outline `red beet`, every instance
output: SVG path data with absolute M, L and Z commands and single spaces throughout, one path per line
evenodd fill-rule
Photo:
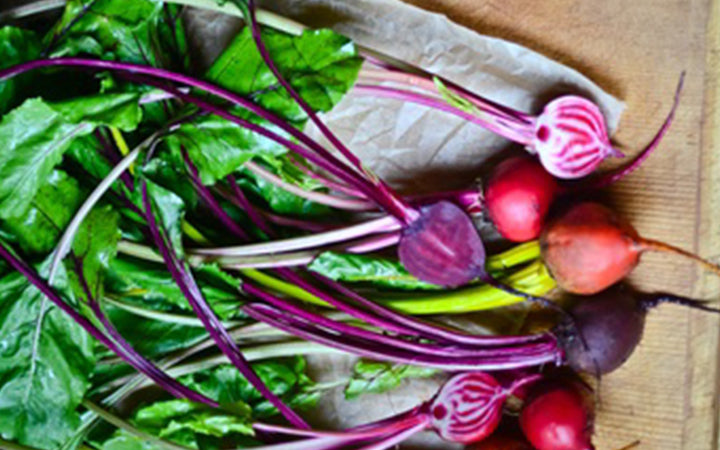
M 576 382 L 569 382 L 561 383 L 554 380 L 539 383 L 533 387 L 528 400 L 522 410 L 520 417 L 520 424 L 524 434 L 536 450 L 592 450 L 591 437 L 593 429 L 593 407 L 585 388 Z
M 560 190 L 555 178 L 546 171 L 537 159 L 524 156 L 510 158 L 499 164 L 493 171 L 486 184 L 484 192 L 485 203 L 489 217 L 500 234 L 507 239 L 517 242 L 527 241 L 537 238 L 541 233 L 547 214 L 554 199 Z
M 638 263 L 642 253 L 649 250 L 675 253 L 691 259 L 720 275 L 720 267 L 702 259 L 695 255 L 664 243 L 642 238 L 628 222 L 603 205 L 591 202 L 582 202 L 571 207 L 547 224 L 540 238 L 543 260 L 560 287 L 566 291 L 573 293 L 587 295 L 598 293 L 619 281 L 629 274 Z

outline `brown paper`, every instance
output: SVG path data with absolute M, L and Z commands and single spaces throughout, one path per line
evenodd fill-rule
M 275 0 L 263 2 L 264 7 L 313 27 L 327 26 L 351 38 L 360 45 L 446 78 L 502 104 L 536 114 L 550 98 L 564 92 L 579 93 L 590 97 L 602 108 L 611 131 L 615 130 L 624 106 L 581 74 L 524 47 L 495 38 L 483 36 L 451 22 L 445 17 L 393 0 Z M 482 172 L 483 164 L 493 155 L 517 147 L 477 126 L 455 117 L 403 102 L 358 96 L 351 93 L 324 119 L 339 136 L 370 168 L 400 189 L 415 192 L 462 187 L 474 181 Z M 351 402 L 345 401 L 340 390 L 324 399 L 314 418 L 316 425 L 328 427 L 347 427 L 376 420 L 407 409 L 433 396 L 442 381 L 442 377 L 428 380 L 412 380 L 389 394 L 370 395 Z M 239 21 L 207 12 L 194 12 L 188 20 L 195 33 L 195 43 L 202 53 L 206 63 L 210 63 L 240 27 Z M 309 358 L 315 378 L 321 381 L 332 381 L 345 378 L 352 372 L 354 357 L 318 356 Z M 441 441 L 431 433 L 425 433 L 408 441 L 405 448 L 452 449 L 463 448 Z M 310 124 L 306 131 L 323 142 L 316 129 Z M 457 323 L 469 323 L 459 318 Z

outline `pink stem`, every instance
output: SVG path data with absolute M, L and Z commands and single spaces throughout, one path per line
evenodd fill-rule
M 366 211 L 375 207 L 374 203 L 363 200 L 345 199 L 318 192 L 309 191 L 286 181 L 254 162 L 250 161 L 245 164 L 246 168 L 255 175 L 283 189 L 288 192 L 316 203 L 325 205 L 339 209 L 354 211 Z
M 489 117 L 483 118 L 466 112 L 449 104 L 444 101 L 410 91 L 383 86 L 357 84 L 354 88 L 352 92 L 363 95 L 369 95 L 380 96 L 415 103 L 452 114 L 483 127 L 505 138 L 523 145 L 530 145 L 533 141 L 533 131 L 530 125 L 507 122 L 506 119 L 500 118 L 487 113 Z
M 269 235 L 273 233 L 270 224 L 266 221 L 264 216 L 252 205 L 238 185 L 236 179 L 231 175 L 227 175 L 226 180 L 230 186 L 232 192 L 234 196 L 230 198 L 233 203 L 245 212 L 253 223 L 264 232 Z
M 615 171 L 600 176 L 596 179 L 591 181 L 580 189 L 599 189 L 604 188 L 618 181 L 636 170 L 652 153 L 658 146 L 670 127 L 680 100 L 680 96 L 684 85 L 685 72 L 683 72 L 677 86 L 672 107 L 662 126 L 644 150 L 639 153 L 635 158 L 626 165 Z
M 409 73 L 398 70 L 363 70 L 360 74 L 361 78 L 382 82 L 386 81 L 401 84 L 408 87 L 419 88 L 436 95 L 440 95 L 436 86 L 433 80 L 430 76 L 423 76 Z M 534 117 L 518 111 L 509 112 L 508 109 L 455 86 L 444 82 L 450 91 L 460 96 L 474 104 L 478 109 L 506 119 L 514 122 L 530 124 L 534 121 Z
M 346 184 L 332 180 L 317 173 L 297 159 L 296 155 L 288 154 L 289 158 L 293 164 L 301 171 L 308 176 L 314 179 L 325 186 L 331 189 L 352 197 L 367 198 L 367 196 L 361 191 L 351 187 Z
M 314 235 L 278 240 L 272 242 L 251 244 L 240 246 L 221 248 L 210 248 L 194 249 L 193 253 L 198 255 L 215 256 L 251 256 L 275 253 L 281 253 L 310 248 L 315 248 L 362 237 L 375 233 L 382 233 L 395 231 L 403 227 L 394 217 L 388 216 L 347 227 Z
M 413 435 L 427 428 L 429 420 L 426 418 L 424 422 L 419 423 L 414 426 L 390 436 L 374 444 L 360 448 L 359 450 L 384 450 L 399 444 Z

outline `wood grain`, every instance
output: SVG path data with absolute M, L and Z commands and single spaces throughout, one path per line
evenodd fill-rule
M 720 2 L 714 0 L 556 0 L 545 2 L 518 0 L 406 0 L 415 5 L 445 14 L 452 20 L 483 33 L 515 41 L 580 70 L 610 92 L 626 101 L 628 106 L 615 139 L 632 155 L 652 137 L 670 107 L 674 87 L 682 70 L 687 70 L 686 86 L 673 128 L 658 152 L 637 173 L 611 189 L 609 200 L 631 219 L 641 234 L 697 251 L 704 256 L 717 259 L 720 254 L 720 42 Z M 692 312 L 667 305 L 651 313 L 642 345 L 625 367 L 603 380 L 597 427 L 597 448 L 614 449 L 640 438 L 642 449 L 718 450 L 718 359 L 720 322 L 717 316 Z M 698 271 L 694 266 L 676 258 L 655 254 L 646 256 L 630 280 L 639 288 L 715 298 L 720 295 L 717 280 Z

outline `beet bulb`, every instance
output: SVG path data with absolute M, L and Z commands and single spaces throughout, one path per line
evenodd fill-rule
M 595 202 L 582 202 L 572 206 L 550 221 L 544 229 L 540 239 L 542 254 L 545 263 L 560 287 L 570 293 L 588 295 L 597 293 L 618 282 L 630 273 L 638 264 L 642 253 L 646 251 L 661 251 L 677 254 L 691 259 L 707 269 L 720 275 L 720 267 L 691 253 L 658 241 L 642 238 L 630 223 L 605 206 Z
M 522 242 L 536 239 L 540 234 L 550 207 L 560 189 L 554 177 L 546 171 L 537 159 L 526 156 L 508 158 L 502 162 L 494 169 L 485 185 L 484 194 L 484 200 L 488 215 L 498 231 L 504 238 L 516 242 Z
M 545 380 L 534 385 L 521 412 L 520 419 L 520 425 L 529 442 L 538 450 L 592 450 L 591 438 L 593 430 L 594 411 L 593 404 L 590 398 L 589 389 L 574 381 Z
M 641 340 L 643 334 L 647 312 L 652 308 L 663 303 L 671 303 L 711 312 L 718 312 L 715 308 L 709 307 L 703 302 L 689 298 L 667 294 L 639 294 L 626 285 L 618 284 L 600 293 L 587 297 L 579 297 L 569 313 L 573 321 L 572 326 L 564 330 L 562 324 L 556 332 L 564 349 L 567 364 L 576 371 L 589 373 L 598 376 L 612 372 L 618 368 L 630 357 Z

